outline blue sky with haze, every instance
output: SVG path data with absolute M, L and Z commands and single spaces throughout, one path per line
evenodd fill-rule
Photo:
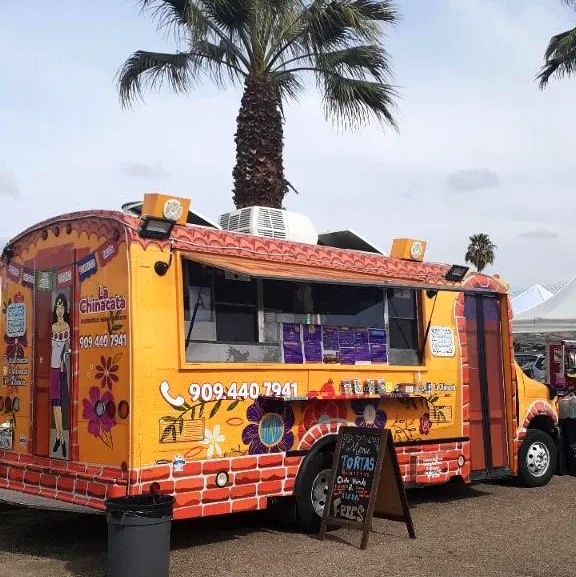
M 286 208 L 307 214 L 319 230 L 351 227 L 388 251 L 393 237 L 411 236 L 429 240 L 428 259 L 461 263 L 470 233 L 487 232 L 498 246 L 496 265 L 489 272 L 499 272 L 517 286 L 553 283 L 576 275 L 576 242 L 574 231 L 576 165 L 573 160 L 576 80 L 555 81 L 542 93 L 534 80 L 550 35 L 574 26 L 575 15 L 558 0 L 397 0 L 403 20 L 389 33 L 387 42 L 401 96 L 398 105 L 399 134 L 381 131 L 376 125 L 357 133 L 338 134 L 324 119 L 318 94 L 311 90 L 288 107 L 285 144 L 286 176 L 301 193 L 288 195 Z M 113 77 L 121 64 L 135 49 L 168 50 L 176 43 L 157 32 L 150 16 L 141 13 L 133 0 L 103 0 L 88 2 L 31 0 L 6 3 L 0 8 L 0 51 L 7 56 L 0 63 L 0 238 L 10 237 L 37 221 L 63 212 L 91 208 L 119 208 L 123 202 L 138 199 L 147 191 L 163 191 L 191 198 L 194 208 L 213 218 L 233 208 L 231 197 L 235 121 L 241 93 L 204 84 L 188 98 L 171 95 L 167 89 L 150 95 L 130 112 L 120 109 Z

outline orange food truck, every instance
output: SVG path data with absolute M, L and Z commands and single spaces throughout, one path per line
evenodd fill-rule
M 386 256 L 353 233 L 319 235 L 302 233 L 308 220 L 284 211 L 251 206 L 223 216 L 219 225 L 195 217 L 187 199 L 148 193 L 142 202 L 122 211 L 89 211 L 62 215 L 32 226 L 10 241 L 1 255 L 0 493 L 33 495 L 102 511 L 107 498 L 155 492 L 175 495 L 174 518 L 179 519 L 262 509 L 277 499 L 288 498 L 302 528 L 317 530 L 325 502 L 336 436 L 341 425 L 388 428 L 392 433 L 404 481 L 408 487 L 444 483 L 455 477 L 468 482 L 513 475 L 529 486 L 545 485 L 558 470 L 559 444 L 557 407 L 547 386 L 526 377 L 514 362 L 507 288 L 502 279 L 469 272 L 466 267 L 425 262 L 425 241 L 396 238 Z

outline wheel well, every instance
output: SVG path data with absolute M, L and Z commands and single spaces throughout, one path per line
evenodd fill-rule
M 294 487 L 293 495 L 297 497 L 300 493 L 303 475 L 303 473 L 309 461 L 321 452 L 334 452 L 337 440 L 337 435 L 327 435 L 315 443 L 313 446 L 303 459 L 300 465 Z
M 528 430 L 537 429 L 549 434 L 552 438 L 556 440 L 557 436 L 557 430 L 553 420 L 549 415 L 543 415 L 536 415 L 529 423 Z

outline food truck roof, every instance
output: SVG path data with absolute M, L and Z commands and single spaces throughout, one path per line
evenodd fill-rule
M 31 237 L 44 238 L 57 226 L 67 225 L 88 233 L 98 233 L 98 220 L 112 220 L 127 231 L 130 240 L 144 247 L 155 245 L 161 249 L 172 248 L 201 263 L 241 274 L 267 278 L 392 286 L 406 286 L 453 291 L 463 291 L 463 280 L 472 274 L 478 277 L 486 276 L 468 271 L 466 266 L 427 262 L 423 261 L 426 242 L 413 239 L 394 239 L 390 256 L 376 253 L 265 237 L 184 223 L 174 226 L 166 238 L 148 238 L 142 233 L 143 221 L 146 218 L 111 210 L 90 210 L 63 214 L 40 222 L 28 228 L 9 241 L 4 250 L 10 252 L 16 250 L 20 242 Z M 493 284 L 487 276 L 484 288 L 465 288 L 471 292 L 494 292 Z M 499 279 L 499 292 L 506 293 L 505 284 Z

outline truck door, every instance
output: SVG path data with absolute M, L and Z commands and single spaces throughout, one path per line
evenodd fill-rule
M 33 451 L 35 455 L 59 459 L 69 459 L 72 440 L 70 436 L 71 426 L 71 401 L 74 391 L 72 357 L 75 335 L 74 321 L 75 313 L 73 309 L 75 284 L 74 265 L 77 254 L 72 245 L 65 245 L 44 250 L 39 253 L 34 261 L 36 276 L 34 295 L 34 377 L 33 400 Z
M 507 436 L 501 325 L 499 300 L 496 296 L 479 294 L 465 296 L 465 311 L 468 351 L 470 398 L 470 433 L 472 478 L 477 479 L 501 476 L 509 473 L 508 440 Z

